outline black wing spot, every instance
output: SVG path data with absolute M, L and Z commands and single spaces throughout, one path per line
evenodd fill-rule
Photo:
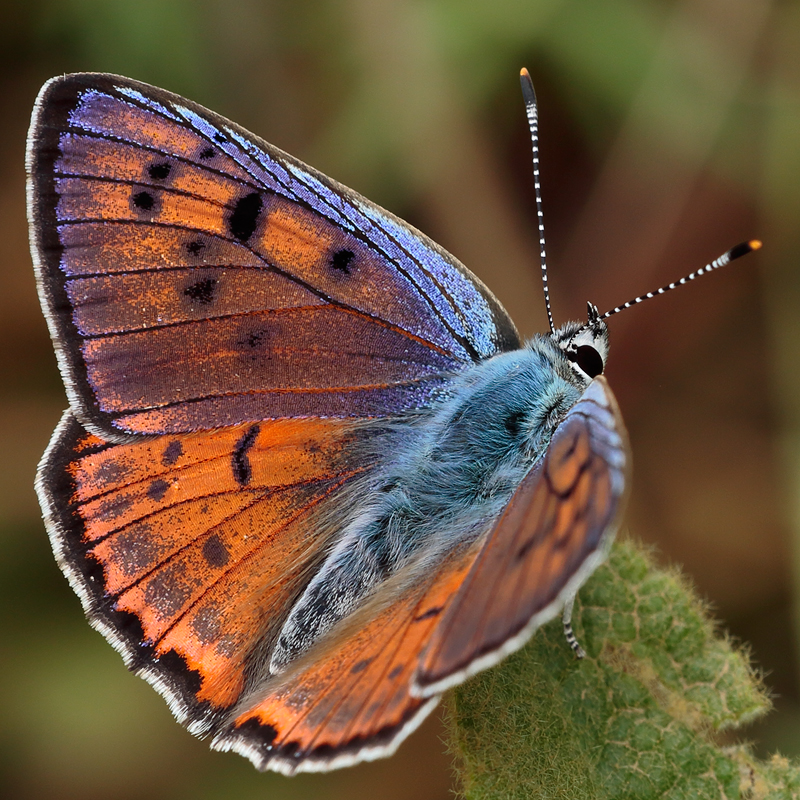
M 239 485 L 244 486 L 248 484 L 252 478 L 252 469 L 247 453 L 254 445 L 260 430 L 260 425 L 254 425 L 240 438 L 235 447 L 231 457 L 233 475 Z
M 397 678 L 403 671 L 406 665 L 403 664 L 398 664 L 389 672 L 387 676 L 389 680 L 393 680 Z
M 121 482 L 128 470 L 128 468 L 123 460 L 117 460 L 111 459 L 103 463 L 101 467 L 97 470 L 96 477 L 97 481 L 107 487 Z
M 147 211 L 151 210 L 154 205 L 154 196 L 149 192 L 145 191 L 141 191 L 133 195 L 133 203 L 136 208 Z
M 520 561 L 524 559 L 528 554 L 536 543 L 536 536 L 532 536 L 519 548 L 515 554 L 515 560 Z
M 229 560 L 229 552 L 227 547 L 222 541 L 217 534 L 211 534 L 202 547 L 202 553 L 208 565 L 215 568 L 220 568 L 225 566 Z
M 240 241 L 245 242 L 251 237 L 257 225 L 258 217 L 264 203 L 259 193 L 253 192 L 239 199 L 234 208 L 229 221 L 229 228 L 232 235 Z
M 427 610 L 418 616 L 414 618 L 414 621 L 417 622 L 429 619 L 438 615 L 442 612 L 444 606 L 436 606 L 438 607 L 433 607 Z
M 364 659 L 358 662 L 351 668 L 350 673 L 353 674 L 357 674 L 363 671 L 372 662 L 373 658 L 367 658 L 369 659 Z
M 246 342 L 249 347 L 254 349 L 262 346 L 265 341 L 267 341 L 267 335 L 265 331 L 257 331 L 248 335 Z
M 190 669 L 185 659 L 174 650 L 169 650 L 164 654 L 159 656 L 158 662 L 165 674 L 181 680 L 181 685 L 186 687 L 189 693 L 195 695 L 200 693 L 202 685 L 202 680 L 200 674 L 197 670 Z M 136 641 L 144 639 L 143 633 L 141 633 Z
M 215 643 L 219 641 L 222 626 L 222 622 L 219 609 L 212 606 L 206 606 L 199 610 L 193 617 L 191 621 L 191 627 L 203 645 Z
M 218 279 L 206 278 L 195 283 L 184 289 L 183 294 L 192 300 L 202 305 L 210 305 L 213 301 Z
M 215 151 L 213 147 L 210 146 L 203 149 L 199 154 L 199 158 L 202 160 L 208 160 L 214 157 Z
M 206 247 L 205 243 L 199 240 L 194 240 L 186 244 L 186 248 L 191 255 L 196 256 Z
M 148 583 L 145 590 L 145 602 L 163 616 L 172 616 L 182 607 L 187 598 L 189 592 L 188 588 L 189 584 L 184 578 L 185 568 L 179 569 L 167 569 L 157 573 Z
M 114 519 L 126 513 L 130 509 L 133 504 L 133 499 L 127 495 L 117 495 L 104 499 L 101 503 L 99 511 L 101 517 L 108 519 Z
M 148 497 L 155 502 L 160 502 L 163 498 L 169 488 L 169 483 L 162 479 L 156 479 L 148 486 L 147 493 Z
M 350 274 L 350 265 L 355 257 L 355 253 L 351 250 L 347 249 L 340 249 L 334 253 L 331 259 L 331 267 L 346 274 Z
M 148 168 L 148 173 L 151 179 L 161 181 L 165 180 L 169 175 L 171 171 L 171 164 L 164 162 L 161 163 L 153 164 Z
M 178 440 L 173 440 L 168 444 L 163 453 L 161 461 L 163 466 L 173 466 L 183 454 L 183 448 L 182 443 Z
M 219 142 L 217 143 L 223 144 L 227 142 L 227 141 L 226 137 L 221 134 L 222 133 L 216 132 L 213 137 L 214 141 Z
M 250 361 L 265 358 L 269 358 L 270 354 L 267 350 L 270 340 L 269 330 L 262 328 L 256 328 L 258 327 L 243 331 L 242 337 L 238 340 L 237 344 L 244 349 L 242 357 Z

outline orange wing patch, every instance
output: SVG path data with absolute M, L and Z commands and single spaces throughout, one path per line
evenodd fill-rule
M 240 178 L 232 178 L 215 171 L 197 169 L 185 161 L 163 157 L 159 159 L 153 151 L 115 141 L 71 134 L 61 138 L 61 157 L 56 164 L 56 170 L 63 174 L 98 178 L 123 183 L 140 184 L 144 186 L 161 185 L 173 191 L 201 198 L 218 205 L 225 205 L 241 194 L 242 182 Z
M 402 330 L 412 339 L 420 341 L 413 333 L 419 329 L 419 322 L 427 313 L 427 302 L 408 280 L 398 279 L 387 292 L 379 290 L 386 282 L 387 259 L 356 235 L 285 199 L 275 196 L 267 204 L 260 236 L 255 237 L 254 248 L 270 264 L 303 283 L 314 285 L 324 296 L 383 320 L 391 320 L 392 326 Z M 428 341 L 427 346 L 441 353 L 443 349 Z
M 345 620 L 340 631 L 311 651 L 289 678 L 274 679 L 269 695 L 256 703 L 245 698 L 238 706 L 242 709 L 229 728 L 217 736 L 213 746 L 222 750 L 235 750 L 250 758 L 259 769 L 274 769 L 290 774 L 298 770 L 316 770 L 354 763 L 353 753 L 360 751 L 368 740 L 374 756 L 390 754 L 434 706 L 436 702 L 415 697 L 409 691 L 424 647 L 474 561 L 479 546 L 473 545 L 448 554 L 443 562 L 423 580 L 393 595 L 389 586 L 382 587 L 381 596 L 394 597 L 390 605 L 379 609 L 368 605 L 349 620 Z
M 90 336 L 105 333 L 138 330 L 187 321 L 254 312 L 262 310 L 320 305 L 325 302 L 312 293 L 278 274 L 264 270 L 247 270 L 218 267 L 175 269 L 166 272 L 142 272 L 129 275 L 101 276 L 72 280 L 68 286 L 68 294 L 74 310 L 74 319 L 83 334 Z
M 82 222 L 64 227 L 61 234 L 65 250 L 60 266 L 67 276 L 108 274 L 117 277 L 122 273 L 172 269 L 179 267 L 229 265 L 239 268 L 264 266 L 262 260 L 247 248 L 235 242 L 224 240 L 192 227 L 190 220 L 179 227 L 172 228 L 142 225 L 137 222 Z M 104 302 L 113 303 L 115 298 L 111 297 Z M 145 296 L 139 300 L 148 303 Z M 156 273 L 164 277 L 164 271 Z
M 68 412 L 40 470 L 40 491 L 71 499 L 67 507 L 46 497 L 53 544 L 91 619 L 122 651 L 130 665 L 140 670 L 191 718 L 193 707 L 220 709 L 234 704 L 244 690 L 247 662 L 254 651 L 271 643 L 290 608 L 337 531 L 320 512 L 322 505 L 370 466 L 352 455 L 358 429 L 336 420 L 282 421 L 245 425 L 208 433 L 165 437 L 112 446 L 86 433 Z M 176 656 L 193 679 L 177 685 L 172 675 Z M 161 659 L 173 665 L 161 670 Z

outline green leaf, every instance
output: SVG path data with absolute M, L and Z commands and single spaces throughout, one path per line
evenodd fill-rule
M 604 798 L 646 800 L 650 798 L 747 798 L 795 797 L 800 784 L 800 767 L 778 757 L 759 763 L 743 745 L 725 746 L 719 732 L 743 725 L 767 712 L 771 704 L 746 654 L 717 632 L 701 603 L 677 571 L 658 569 L 644 551 L 625 541 L 614 546 L 608 562 L 595 573 L 581 591 L 572 616 L 575 632 L 587 652 L 587 658 L 578 662 L 565 642 L 559 620 L 544 627 L 524 649 L 450 693 L 447 716 L 451 751 L 455 753 L 465 796 L 471 800 L 511 800 L 517 798 Z

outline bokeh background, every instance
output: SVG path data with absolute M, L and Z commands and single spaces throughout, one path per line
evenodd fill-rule
M 53 74 L 83 70 L 117 72 L 179 92 L 224 114 L 417 225 L 461 259 L 493 289 L 526 335 L 546 328 L 539 282 L 529 144 L 516 74 L 528 66 L 540 98 L 542 174 L 555 319 L 583 317 L 588 299 L 604 310 L 699 267 L 741 239 L 762 238 L 765 249 L 700 282 L 612 319 L 609 376 L 630 431 L 636 468 L 626 535 L 658 545 L 662 562 L 682 564 L 727 630 L 749 644 L 776 697 L 774 713 L 745 732 L 760 753 L 800 754 L 800 697 L 797 653 L 800 607 L 800 4 L 792 0 L 302 0 L 30 0 L 0 3 L 0 239 L 3 255 L 0 328 L 0 795 L 10 798 L 193 798 L 448 798 L 453 782 L 438 719 L 430 720 L 392 759 L 323 776 L 260 775 L 240 756 L 213 753 L 177 726 L 157 693 L 125 670 L 119 656 L 85 623 L 79 605 L 52 559 L 33 490 L 34 468 L 66 401 L 38 303 L 27 246 L 23 154 L 30 109 L 40 85 Z

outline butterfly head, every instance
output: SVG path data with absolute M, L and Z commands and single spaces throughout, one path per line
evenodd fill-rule
M 567 323 L 556 330 L 554 323 L 549 294 L 541 192 L 539 175 L 538 126 L 538 112 L 536 96 L 528 70 L 522 69 L 520 77 L 532 143 L 534 184 L 538 221 L 539 249 L 543 292 L 551 339 L 565 355 L 573 371 L 582 383 L 593 379 L 603 372 L 608 352 L 608 336 L 605 320 L 614 314 L 688 283 L 696 278 L 715 270 L 748 253 L 758 249 L 762 246 L 760 240 L 752 240 L 738 244 L 707 265 L 679 280 L 635 298 L 600 315 L 594 304 L 588 303 L 588 322 L 582 325 L 576 322 Z
M 603 372 L 609 349 L 609 343 L 607 327 L 595 305 L 588 303 L 588 321 L 583 324 L 576 322 L 567 322 L 551 334 L 553 340 L 566 357 L 574 372 L 583 380 L 592 379 Z

